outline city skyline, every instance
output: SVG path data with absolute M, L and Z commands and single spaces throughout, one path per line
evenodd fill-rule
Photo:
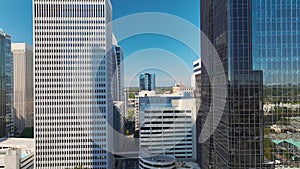
M 0 13 L 0 33 L 0 168 L 19 169 L 48 168 L 91 168 L 102 169 L 165 168 L 179 169 L 183 168 L 208 169 L 275 169 L 300 167 L 300 6 L 300 0 L 284 0 L 193 0 L 185 2 L 181 0 L 126 0 L 122 1 L 116 0 L 26 0 L 22 1 L 12 0 L 3 2 L 5 8 Z
M 126 68 L 125 75 L 125 86 L 129 87 L 128 84 L 135 86 L 139 84 L 132 84 L 134 73 L 135 72 L 139 71 L 131 61 L 130 57 L 134 59 L 137 57 L 149 58 L 154 56 L 147 51 L 156 52 L 156 58 L 160 58 L 164 57 L 169 58 L 176 58 L 165 60 L 171 65 L 179 64 L 184 66 L 187 68 L 179 75 L 175 75 L 176 69 L 169 66 L 168 72 L 157 71 L 157 86 L 171 86 L 176 83 L 182 82 L 190 86 L 190 78 L 188 78 L 192 73 L 192 63 L 195 59 L 199 58 L 198 54 L 194 52 L 185 44 L 177 40 L 172 37 L 168 37 L 164 35 L 154 34 L 144 34 L 142 35 L 136 35 L 120 41 L 119 44 L 122 47 L 124 55 L 124 67 Z M 124 1 L 112 0 L 113 10 L 113 21 L 133 14 L 147 12 L 156 12 L 174 15 L 186 20 L 199 29 L 199 20 L 195 19 L 199 17 L 199 11 L 198 7 L 199 1 L 195 0 L 185 2 L 178 0 L 164 0 L 158 5 L 151 1 L 145 0 L 126 0 Z M 31 0 L 23 0 L 20 2 L 16 0 L 12 0 L 3 2 L 6 7 L 5 9 L 0 11 L 1 16 L 9 15 L 11 19 L 0 18 L 0 27 L 5 31 L 12 36 L 12 42 L 15 43 L 21 42 L 22 43 L 32 44 L 32 22 L 31 18 L 32 12 L 32 7 Z M 200 35 L 192 36 L 193 43 L 198 44 Z M 160 70 L 164 70 L 165 66 L 157 66 L 150 62 L 151 66 Z M 140 63 L 145 65 L 148 63 L 144 59 L 140 59 Z M 171 79 L 175 79 L 176 80 L 170 84 Z M 172 8 L 168 5 L 172 2 Z

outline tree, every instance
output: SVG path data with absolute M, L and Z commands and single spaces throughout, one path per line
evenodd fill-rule
M 271 160 L 272 161 L 274 156 L 273 155 L 273 149 L 275 146 L 275 144 L 269 139 L 265 138 L 264 141 L 264 153 L 265 157 L 267 160 Z
M 129 96 L 130 99 L 134 99 L 135 97 L 136 96 L 132 93 L 130 93 Z
M 21 134 L 21 138 L 34 138 L 34 128 L 32 127 L 28 127 L 24 129 Z

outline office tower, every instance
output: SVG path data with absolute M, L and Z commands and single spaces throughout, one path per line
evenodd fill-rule
M 13 136 L 14 131 L 13 114 L 13 57 L 11 51 L 11 37 L 2 30 L 0 28 L 0 138 L 3 137 L 8 137 Z
M 146 90 L 150 91 L 155 90 L 156 85 L 155 82 L 155 74 L 145 73 L 143 74 L 141 74 L 139 78 L 140 91 L 145 90 Z
M 201 96 L 200 119 L 200 128 L 199 133 L 204 128 L 214 133 L 200 145 L 201 154 L 199 161 L 201 168 L 232 169 L 267 168 L 269 165 L 264 163 L 264 154 L 263 149 L 264 143 L 263 132 L 264 121 L 262 109 L 262 71 L 252 71 L 252 1 L 248 0 L 243 1 L 237 0 L 230 1 L 228 0 L 219 1 L 215 0 L 201 0 L 200 6 L 201 20 L 201 30 L 205 33 L 201 37 Z M 227 83 L 227 88 L 222 88 L 222 67 L 224 68 L 224 72 Z M 212 44 L 212 48 L 206 43 L 203 43 L 206 37 Z M 220 117 L 220 122 L 216 125 L 214 120 Z M 212 120 L 207 125 L 205 125 L 205 120 Z M 227 91 L 227 97 L 224 96 L 222 91 Z M 221 61 L 214 59 L 217 54 Z M 222 102 L 226 103 L 224 107 L 220 106 Z M 215 126 L 217 130 L 213 130 Z M 211 114 L 209 114 L 211 108 Z
M 107 150 L 111 145 L 112 136 L 108 132 L 108 125 L 112 125 L 113 106 L 111 86 L 113 73 L 112 66 L 112 28 L 109 24 L 112 19 L 112 7 L 109 0 L 92 0 L 88 1 L 74 0 L 33 0 L 34 41 L 35 83 L 35 103 L 34 107 L 35 119 L 35 144 L 36 148 L 35 157 L 35 168 L 74 168 L 80 166 L 84 168 L 112 168 L 113 162 L 112 154 Z
M 299 144 L 300 138 L 298 134 L 300 114 L 299 110 L 300 92 L 299 88 L 300 54 L 300 1 L 290 0 L 292 1 L 282 1 L 278 0 L 272 1 L 268 1 L 252 0 L 253 8 L 253 32 L 253 69 L 259 70 L 263 70 L 263 74 L 264 102 L 263 100 L 265 119 L 265 141 L 272 144 L 265 144 L 265 158 L 279 163 L 296 167 L 300 167 L 298 163 L 294 159 L 299 157 L 300 149 Z M 288 149 L 284 153 L 278 150 L 282 148 Z M 288 148 L 287 146 L 296 148 Z
M 176 97 L 165 96 L 161 95 L 163 96 L 152 98 L 145 98 L 143 99 L 148 100 L 141 104 L 140 113 L 140 159 L 143 159 L 145 157 L 153 157 L 159 155 L 170 155 L 176 157 L 177 160 L 184 161 L 196 161 L 196 149 L 193 148 L 196 147 L 196 126 L 194 125 L 196 121 L 196 100 L 193 98 L 189 98 L 183 99 Z
M 124 100 L 124 75 L 123 56 L 123 52 L 121 47 L 117 45 L 114 45 L 112 49 L 113 49 L 113 70 L 114 70 L 112 90 L 113 90 L 113 100 L 115 101 L 119 101 Z
M 15 122 L 16 129 L 21 132 L 27 127 L 33 127 L 33 52 L 32 47 L 27 44 L 23 43 L 12 43 L 11 49 L 12 49 L 14 64 L 14 94 Z

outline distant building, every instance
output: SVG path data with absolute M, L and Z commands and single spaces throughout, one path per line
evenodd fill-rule
M 33 127 L 33 70 L 33 52 L 32 47 L 24 43 L 12 43 L 12 51 L 14 59 L 14 95 L 15 121 L 15 125 L 20 133 L 23 129 L 27 127 Z
M 164 154 L 173 156 L 180 160 L 192 161 L 196 161 L 196 149 L 193 148 L 196 147 L 196 126 L 194 125 L 196 121 L 196 101 L 194 98 L 190 99 L 173 98 L 169 97 L 164 97 L 171 102 L 163 102 L 162 99 L 156 98 L 154 99 L 158 99 L 156 103 L 152 103 L 143 105 L 143 111 L 140 111 L 140 150 L 143 156 L 154 156 Z
M 198 59 L 194 61 L 193 64 L 193 75 L 191 77 L 191 87 L 196 88 L 198 83 L 199 81 L 200 83 L 199 79 L 197 83 L 197 78 L 195 78 L 201 74 L 201 59 Z
M 35 151 L 34 144 L 34 139 L 14 138 L 10 138 L 8 139 L 4 139 L 0 140 L 0 168 L 11 169 L 33 169 L 34 167 L 34 149 Z
M 0 28 L 0 138 L 13 136 L 14 131 L 13 110 L 13 57 L 11 51 L 11 37 L 3 31 Z
M 191 96 L 189 97 L 194 97 L 195 95 L 195 90 L 194 88 L 185 86 L 183 83 L 178 83 L 180 84 L 176 84 L 172 89 L 173 93 L 176 94 L 180 94 L 180 93 L 184 95 Z
M 113 38 L 112 59 L 112 66 L 113 70 L 112 85 L 112 96 L 114 101 L 123 101 L 124 99 L 124 76 L 123 53 L 122 49 L 117 43 L 117 41 L 113 34 Z
M 155 74 L 145 73 L 143 75 L 142 73 L 139 77 L 139 81 L 140 91 L 145 90 L 151 91 L 155 90 L 156 86 L 155 81 Z

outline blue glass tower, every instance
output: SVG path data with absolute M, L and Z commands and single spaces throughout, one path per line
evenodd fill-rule
M 150 91 L 155 90 L 156 85 L 155 84 L 155 74 L 145 73 L 143 74 L 141 74 L 139 78 L 140 90 L 146 90 Z
M 269 160 L 275 161 L 275 159 L 280 163 L 285 163 L 285 165 L 292 165 L 300 167 L 300 164 L 295 163 L 295 158 L 299 158 L 300 148 L 296 146 L 300 141 L 300 135 L 298 131 L 300 115 L 300 89 L 299 85 L 300 75 L 300 0 L 274 0 L 270 1 L 266 0 L 252 0 L 253 8 L 252 16 L 253 37 L 253 69 L 259 70 L 263 70 L 263 78 L 264 98 L 263 103 L 265 119 L 265 131 L 269 131 L 265 135 L 265 142 L 269 142 L 270 144 L 265 145 L 265 158 Z M 280 151 L 279 146 L 287 150 L 284 152 Z M 288 129 L 288 133 L 284 129 Z
M 11 37 L 0 29 L 0 138 L 3 137 L 8 137 L 13 136 L 14 129 L 13 118 L 13 57 L 11 51 Z
M 263 148 L 264 144 L 263 117 L 263 113 L 261 105 L 262 101 L 262 71 L 258 70 L 253 70 L 252 63 L 252 0 L 200 0 L 201 31 L 204 33 L 201 36 L 201 101 L 198 133 L 204 130 L 209 131 L 213 134 L 208 139 L 203 141 L 199 146 L 198 160 L 201 168 L 208 169 L 259 169 L 272 167 L 265 163 Z M 220 84 L 223 77 L 220 68 L 224 68 L 225 79 L 228 85 L 224 88 Z M 227 98 L 220 93 L 224 90 L 228 91 Z M 211 42 L 212 46 L 206 44 L 204 39 L 208 39 Z M 220 121 L 217 125 L 213 122 L 220 116 Z M 213 57 L 217 55 L 220 59 L 220 63 Z M 220 106 L 219 102 L 225 102 L 225 107 Z

